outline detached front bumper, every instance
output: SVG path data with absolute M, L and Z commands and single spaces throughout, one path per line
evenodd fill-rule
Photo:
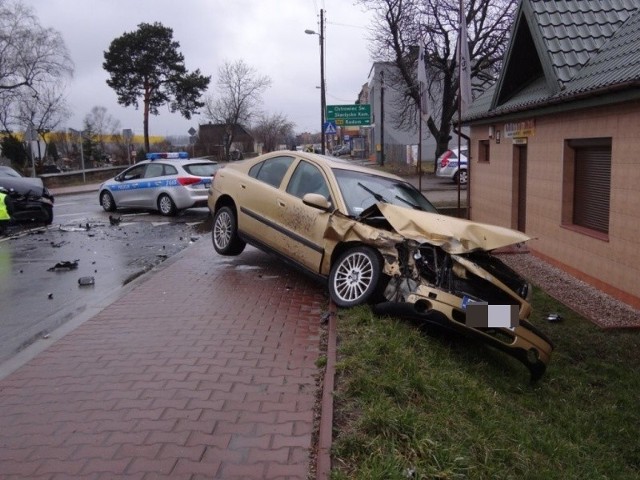
M 514 328 L 474 328 L 466 325 L 466 314 L 463 310 L 453 309 L 444 304 L 435 303 L 427 298 L 419 298 L 412 296 L 414 301 L 404 302 L 386 302 L 375 305 L 373 309 L 376 314 L 398 316 L 411 319 L 425 324 L 453 331 L 483 342 L 504 352 L 515 358 L 525 365 L 530 371 L 531 380 L 535 381 L 542 377 L 550 360 L 554 346 L 551 340 L 528 321 L 520 318 L 519 325 Z

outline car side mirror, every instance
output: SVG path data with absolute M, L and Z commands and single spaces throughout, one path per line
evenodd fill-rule
M 305 205 L 325 211 L 330 211 L 332 208 L 331 202 L 329 202 L 327 198 L 320 194 L 316 193 L 306 193 L 302 198 L 302 200 Z

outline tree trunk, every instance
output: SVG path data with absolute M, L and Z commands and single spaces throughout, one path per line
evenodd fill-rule
M 144 106 L 144 116 L 143 121 L 145 152 L 150 152 L 149 135 L 149 101 L 145 97 Z

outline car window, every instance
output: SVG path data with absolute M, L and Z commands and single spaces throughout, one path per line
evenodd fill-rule
M 131 168 L 125 171 L 122 178 L 125 181 L 134 180 L 142 178 L 144 171 L 146 167 L 146 163 L 142 165 L 138 165 Z
M 219 168 L 219 164 L 215 163 L 203 163 L 199 164 L 192 164 L 184 165 L 184 169 L 190 174 L 196 176 L 205 177 L 209 177 L 213 175 Z
M 175 166 L 166 164 L 165 166 L 164 164 L 164 175 L 167 176 L 172 175 L 176 175 L 179 173 L 178 172 Z
M 287 186 L 287 192 L 301 199 L 306 193 L 317 193 L 322 195 L 328 199 L 329 195 L 328 187 L 324 178 L 320 170 L 315 166 L 305 161 L 301 161 L 296 168 Z
M 163 174 L 164 169 L 162 164 L 152 163 L 153 164 L 148 164 L 144 174 L 144 178 L 152 178 L 162 176 Z
M 282 157 L 276 157 L 265 160 L 265 161 L 255 165 L 249 170 L 249 175 L 257 179 L 277 188 L 281 183 L 289 167 L 293 161 L 293 157 L 284 156 Z
M 421 192 L 408 182 L 368 173 L 334 168 L 333 171 L 349 215 L 356 217 L 366 209 L 375 203 L 380 202 L 437 213 L 437 210 Z

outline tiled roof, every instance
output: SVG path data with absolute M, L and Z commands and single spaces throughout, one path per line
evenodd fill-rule
M 570 81 L 574 76 L 589 60 L 614 34 L 630 16 L 638 10 L 638 0 L 529 0 L 541 36 L 545 44 L 558 80 L 562 85 Z
M 632 82 L 640 82 L 640 0 L 524 0 L 518 13 L 527 17 L 532 36 L 536 39 L 537 52 L 542 63 L 551 67 L 545 76 L 541 70 L 540 77 L 525 85 L 510 98 L 501 98 L 501 104 L 496 104 L 497 87 L 488 91 L 475 101 L 465 119 L 469 120 L 519 111 L 569 100 L 571 97 L 610 88 L 622 87 Z M 522 54 L 515 43 L 504 62 L 516 61 Z M 552 91 L 553 85 L 560 87 Z M 554 78 L 548 78 L 551 71 Z M 490 107 L 494 99 L 494 109 Z M 514 30 L 512 38 L 516 37 Z

